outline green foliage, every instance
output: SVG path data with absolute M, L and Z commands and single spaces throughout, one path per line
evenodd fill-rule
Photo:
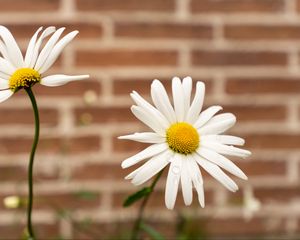
M 205 231 L 205 227 L 204 218 L 203 220 L 191 217 L 181 216 L 183 215 L 178 215 L 178 217 L 176 229 L 176 240 L 188 240 L 192 239 L 199 240 L 203 240 L 208 239 Z
M 146 187 L 142 189 L 129 196 L 124 202 L 123 205 L 123 207 L 128 207 L 130 206 L 137 201 L 143 198 L 144 197 L 148 196 L 152 191 L 152 188 L 150 187 Z
M 154 240 L 165 240 L 165 239 L 160 233 L 150 226 L 142 222 L 140 225 L 140 228 L 144 231 Z
M 80 198 L 78 199 L 87 200 L 93 200 L 97 199 L 98 195 L 94 192 L 88 191 L 79 191 L 75 193 L 74 193 L 76 197 Z

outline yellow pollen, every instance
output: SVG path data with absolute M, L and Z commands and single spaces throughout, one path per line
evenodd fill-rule
M 29 87 L 38 82 L 41 80 L 41 76 L 36 70 L 29 68 L 19 68 L 21 69 L 17 69 L 11 76 L 9 80 L 9 88 L 14 92 L 21 88 Z
M 200 137 L 197 131 L 193 126 L 188 123 L 184 122 L 180 122 L 172 125 L 167 129 L 166 135 L 166 139 L 169 146 L 173 151 L 179 153 L 187 155 L 188 154 L 192 153 L 198 148 L 200 140 Z

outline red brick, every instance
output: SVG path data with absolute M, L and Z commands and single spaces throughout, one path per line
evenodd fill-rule
M 133 90 L 144 96 L 150 96 L 151 86 L 152 81 L 155 79 L 159 79 L 162 83 L 166 89 L 169 94 L 171 100 L 171 81 L 174 75 L 181 77 L 180 78 L 182 79 L 186 76 L 180 76 L 180 74 L 175 74 L 173 75 L 168 77 L 162 77 L 156 76 L 145 78 L 115 78 L 113 82 L 113 93 L 116 95 L 129 95 Z M 205 93 L 209 95 L 212 91 L 213 87 L 213 82 L 212 80 L 207 78 L 203 79 L 203 78 L 199 79 L 195 77 L 193 77 L 194 82 L 194 86 L 192 87 L 195 87 L 195 83 L 199 80 L 204 82 L 206 87 Z
M 77 192 L 59 193 L 35 194 L 34 205 L 33 204 L 34 211 L 44 209 L 51 210 L 57 212 L 63 210 L 68 210 L 87 209 L 96 208 L 100 206 L 100 194 L 96 192 L 84 191 L 79 191 Z M 0 195 L 0 209 L 6 209 L 3 203 L 3 199 L 8 196 L 14 195 L 17 193 L 10 193 L 12 194 Z M 28 195 L 18 195 L 22 200 L 26 200 Z M 21 205 L 19 209 L 22 211 L 26 209 L 26 205 Z
M 281 134 L 271 133 L 269 134 L 254 134 L 246 136 L 242 136 L 247 140 L 247 148 L 252 148 L 264 150 L 266 149 L 270 150 L 271 149 L 277 150 L 283 149 L 287 149 L 296 150 L 300 148 L 300 135 L 294 134 Z
M 227 25 L 224 29 L 224 34 L 225 38 L 237 40 L 268 40 L 272 41 L 283 40 L 291 40 L 300 39 L 300 26 L 288 25 L 277 25 L 273 26 L 263 25 Z
M 76 37 L 76 41 L 78 41 L 78 39 L 91 38 L 97 38 L 102 36 L 103 32 L 102 26 L 101 25 L 96 23 L 80 22 L 71 22 L 73 23 L 65 22 L 56 22 L 55 24 L 51 23 L 52 24 L 41 24 L 29 23 L 31 24 L 26 23 L 22 23 L 8 24 L 5 26 L 11 31 L 15 38 L 25 38 L 29 40 L 33 34 L 37 31 L 38 28 L 42 26 L 45 27 L 42 29 L 46 29 L 49 26 L 55 26 L 57 29 L 61 27 L 66 27 L 66 30 L 63 32 L 66 34 L 72 31 L 77 30 L 79 31 L 79 35 Z
M 145 148 L 149 146 L 149 144 L 132 141 L 126 140 L 121 140 L 116 138 L 118 137 L 114 137 L 112 140 L 113 146 L 113 151 L 116 152 L 124 152 L 137 153 Z M 125 133 L 121 135 L 131 134 L 133 133 Z M 145 129 L 147 128 L 146 126 Z M 151 131 L 150 129 L 149 131 Z
M 173 39 L 212 39 L 212 26 L 206 25 L 178 23 L 163 23 L 131 22 L 117 22 L 115 26 L 115 35 L 118 37 L 146 38 L 150 38 Z
M 102 89 L 101 84 L 95 80 L 84 80 L 80 81 L 75 81 L 56 88 L 54 88 L 43 86 L 39 84 L 33 87 L 37 95 L 46 96 L 52 96 L 71 97 L 78 96 L 83 97 L 84 93 L 91 90 L 95 92 L 97 95 L 101 95 Z
M 287 117 L 287 112 L 286 107 L 281 105 L 269 106 L 260 106 L 253 104 L 251 105 L 245 105 L 241 106 L 237 105 L 233 105 L 223 106 L 224 111 L 233 113 L 237 117 L 238 121 L 246 122 L 255 121 L 282 121 L 286 119 Z
M 1 182 L 12 181 L 16 182 L 23 181 L 27 181 L 28 174 L 27 167 L 28 166 L 1 166 L 0 169 L 1 174 L 0 175 L 0 180 Z M 56 172 L 46 173 L 41 170 L 37 167 L 34 172 L 34 179 L 37 180 L 53 180 L 58 179 L 58 171 Z M 29 161 L 26 159 L 24 159 L 24 161 Z M 28 158 L 29 160 L 29 155 Z
M 131 0 L 124 1 L 120 0 L 100 0 L 102 1 L 94 0 L 78 0 L 76 1 L 78 9 L 82 11 L 156 11 L 154 12 L 167 11 L 165 12 L 173 11 L 175 8 L 175 4 L 174 0 L 166 0 L 162 1 L 158 0 L 153 0 L 150 2 L 147 1 Z
M 88 107 L 90 108 L 84 107 L 86 108 L 77 108 L 74 113 L 76 117 L 77 124 L 84 124 L 84 118 L 87 114 L 90 118 L 90 123 L 112 123 L 129 122 L 136 121 L 135 117 L 134 116 L 131 112 L 130 107 Z
M 32 12 L 51 11 L 58 10 L 60 2 L 59 0 L 37 0 L 39 1 L 33 0 L 14 0 L 12 4 L 12 0 L 1 0 L 1 6 L 0 11 L 5 12 L 9 11 L 26 12 Z
M 254 189 L 254 195 L 262 202 L 266 204 L 271 203 L 277 203 L 286 204 L 284 205 L 291 203 L 292 201 L 300 198 L 300 190 L 299 186 L 294 187 L 290 186 L 284 187 L 274 186 L 274 187 L 267 188 L 269 187 L 263 187 Z
M 276 52 L 260 51 L 256 52 L 242 51 L 225 51 L 219 50 L 211 51 L 201 50 L 197 50 L 192 52 L 192 61 L 193 65 L 198 66 L 273 66 L 287 65 L 287 55 L 282 52 Z
M 109 180 L 114 180 L 119 181 L 123 180 L 125 176 L 131 172 L 131 170 L 121 168 L 121 162 L 118 164 L 101 163 L 95 164 L 85 164 L 84 166 L 76 168 L 72 174 L 71 176 L 73 179 L 88 180 L 86 179 L 106 180 L 111 179 Z
M 90 192 L 86 193 L 87 198 L 79 192 L 78 193 L 74 192 L 72 193 L 64 193 L 40 194 L 36 194 L 36 198 L 34 204 L 34 209 L 48 209 L 58 211 L 64 209 L 64 210 L 69 209 L 67 210 L 73 209 L 71 210 L 82 209 L 87 209 L 96 208 L 100 206 L 100 197 L 99 193 L 94 192 Z
M 66 140 L 64 144 L 64 151 L 65 153 L 74 154 L 89 152 L 98 151 L 101 146 L 101 141 L 98 136 L 85 136 L 83 137 L 76 137 L 69 139 Z
M 300 79 L 287 77 L 282 78 L 280 77 L 259 77 L 257 78 L 232 78 L 228 79 L 226 86 L 226 92 L 233 94 L 261 94 L 265 95 L 278 94 L 298 94 L 300 91 Z
M 95 67 L 100 66 L 104 67 L 133 66 L 175 66 L 177 63 L 177 59 L 178 55 L 176 51 L 172 51 L 164 50 L 166 51 L 154 50 L 137 50 L 115 49 L 109 50 L 85 51 L 78 51 L 76 57 L 76 61 L 77 65 L 82 66 L 88 66 Z
M 270 228 L 267 221 L 272 219 L 268 218 L 254 218 L 248 221 L 242 218 L 216 218 L 210 217 L 212 218 L 204 218 L 194 222 L 197 224 L 198 228 L 202 228 L 202 230 L 207 236 L 214 237 L 224 238 L 225 237 L 239 237 L 241 238 L 245 236 L 249 237 L 252 236 L 252 237 L 265 236 L 271 234 L 276 235 L 284 233 L 285 229 L 284 228 L 284 222 L 279 219 L 281 223 L 276 229 Z
M 87 136 L 83 137 L 76 137 L 68 139 L 54 138 L 40 139 L 37 151 L 39 153 L 72 154 L 76 154 L 82 152 L 98 151 L 100 146 L 101 141 L 100 141 L 99 137 L 93 136 Z M 4 138 L 4 137 L 0 138 L 0 154 L 12 154 L 25 153 L 29 153 L 32 143 L 32 139 L 27 137 L 8 137 Z
M 202 13 L 256 13 L 254 12 L 262 13 L 283 12 L 284 10 L 285 4 L 283 0 L 242 0 L 244 1 L 236 0 L 204 0 L 200 1 L 196 0 L 191 0 L 191 8 L 192 12 L 197 13 L 197 12 Z
M 267 160 L 263 161 L 263 160 L 250 159 L 249 161 L 245 161 L 241 160 L 235 163 L 239 166 L 238 167 L 242 169 L 248 177 L 258 177 L 263 176 L 261 177 L 270 176 L 285 176 L 287 172 L 287 168 L 286 163 L 283 159 L 283 161 L 277 161 L 273 160 L 271 161 Z
M 59 234 L 59 227 L 58 223 L 52 224 L 48 224 L 34 223 L 34 231 L 37 239 L 45 239 L 54 238 L 54 239 L 58 238 Z M 24 238 L 23 234 L 26 227 L 25 225 L 22 225 L 17 222 L 11 225 L 0 225 L 1 238 L 4 239 L 11 240 L 18 239 L 22 239 Z
M 300 0 L 296 0 L 296 8 L 299 13 L 300 11 Z
M 0 124 L 8 125 L 17 124 L 29 124 L 34 126 L 34 121 L 33 110 L 31 109 L 15 109 L 9 108 L 3 109 L 5 108 L 0 109 L 0 113 L 1 117 L 0 120 Z M 39 110 L 40 116 L 40 120 L 41 124 L 46 124 L 52 126 L 57 125 L 58 121 L 58 114 L 57 110 L 48 108 L 40 108 Z

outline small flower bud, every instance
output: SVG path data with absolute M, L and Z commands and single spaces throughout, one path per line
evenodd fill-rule
M 9 209 L 14 209 L 20 207 L 21 203 L 21 199 L 17 196 L 7 196 L 9 197 L 5 197 L 3 201 L 4 202 L 4 206 Z

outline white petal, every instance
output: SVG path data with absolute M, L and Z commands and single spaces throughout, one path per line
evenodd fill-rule
M 54 87 L 63 85 L 71 81 L 74 81 L 81 80 L 89 78 L 89 75 L 77 75 L 73 76 L 58 74 L 56 75 L 52 75 L 42 78 L 40 83 L 45 86 Z
M 196 87 L 196 91 L 194 99 L 188 111 L 187 116 L 187 121 L 192 124 L 194 124 L 198 118 L 202 108 L 204 99 L 205 91 L 205 84 L 202 82 L 197 82 Z
M 8 80 L 10 77 L 10 76 L 0 71 L 0 78 L 3 79 L 7 80 L 8 82 Z
M 171 153 L 167 151 L 163 153 L 156 156 L 155 156 L 148 161 L 144 164 L 142 169 L 135 175 L 132 181 L 133 184 L 135 185 L 139 185 L 144 183 L 154 176 L 156 174 L 162 170 L 169 162 L 168 160 L 171 154 L 169 154 Z
M 160 153 L 161 153 L 167 149 L 168 149 L 168 146 L 164 143 L 160 143 L 162 144 L 155 144 L 148 147 L 142 151 L 124 160 L 121 165 L 123 169 L 124 168 L 127 168 L 145 159 L 150 158 Z
M 212 163 L 198 155 L 198 156 L 196 159 L 199 165 L 205 169 L 208 173 L 222 184 L 229 190 L 234 192 L 238 190 L 238 187 L 236 183 L 229 177 L 216 165 Z
M 47 59 L 54 47 L 61 35 L 65 29 L 63 26 L 62 28 L 58 29 L 50 38 L 44 47 L 41 51 L 39 55 L 35 65 L 34 67 L 38 72 L 40 69 L 43 65 Z
M 184 105 L 185 113 L 185 117 L 186 119 L 187 112 L 190 106 L 191 93 L 192 89 L 192 78 L 190 77 L 185 77 L 182 82 L 182 86 L 184 94 Z
M 8 90 L 4 90 L 0 91 L 0 102 L 2 102 L 8 99 L 13 93 L 10 89 Z
M 9 56 L 7 50 L 7 49 L 4 43 L 0 40 L 0 52 L 2 55 L 2 57 L 9 61 Z
M 44 39 L 54 32 L 55 32 L 56 28 L 52 26 L 50 26 L 43 31 L 41 35 L 36 42 L 32 53 L 30 62 L 29 66 L 30 68 L 34 68 L 35 65 L 39 54 L 39 50 L 41 46 Z
M 0 26 L 0 35 L 5 45 L 6 45 L 7 53 L 9 57 L 10 62 L 16 67 L 19 68 L 19 67 L 23 67 L 23 57 L 20 49 L 14 38 L 11 33 L 6 27 L 2 26 Z
M 173 96 L 174 108 L 176 115 L 177 120 L 178 122 L 182 122 L 184 119 L 185 112 L 184 105 L 184 94 L 181 82 L 179 78 L 178 77 L 174 77 L 172 80 L 172 92 Z
M 24 61 L 24 65 L 25 67 L 29 67 L 33 56 L 35 46 L 37 39 L 38 34 L 39 34 L 41 30 L 42 32 L 42 27 L 40 27 L 35 33 L 30 40 L 27 48 Z
M 218 153 L 204 147 L 200 147 L 197 151 L 198 154 L 204 158 L 219 166 L 236 176 L 246 180 L 248 179 L 247 177 L 242 170 L 235 165 L 235 164 L 225 157 L 219 154 Z
M 220 106 L 212 106 L 200 113 L 199 117 L 195 123 L 194 122 L 194 127 L 198 129 L 208 122 L 218 111 L 222 110 L 222 107 Z
M 125 177 L 124 179 L 127 180 L 133 179 L 140 170 L 142 169 L 143 165 L 141 166 L 126 176 Z
M 185 205 L 187 205 L 187 206 L 191 205 L 193 197 L 192 190 L 192 182 L 191 177 L 188 170 L 188 162 L 187 164 L 188 159 L 184 159 L 182 163 L 181 176 L 181 180 L 182 192 Z
M 153 118 L 157 119 L 159 122 L 164 128 L 165 129 L 169 128 L 169 124 L 167 120 L 160 111 L 159 111 L 149 103 L 136 92 L 134 90 L 130 95 L 136 104 L 141 107 L 145 109 L 144 110 L 148 112 L 149 115 L 152 115 Z
M 145 132 L 143 133 L 136 133 L 129 135 L 121 136 L 117 138 L 120 139 L 124 139 L 136 141 L 146 143 L 161 143 L 166 141 L 165 137 L 163 137 L 155 133 L 151 132 Z
M 7 89 L 9 88 L 9 81 L 6 79 L 4 79 L 0 78 L 0 90 Z
M 7 78 L 7 80 L 10 76 L 11 75 L 15 72 L 16 68 L 13 66 L 12 66 L 10 62 L 5 59 L 1 57 L 0 58 L 0 72 L 1 72 L 6 75 L 8 76 L 5 79 Z
M 227 135 L 203 135 L 201 138 L 202 141 L 212 141 L 217 142 L 222 144 L 233 145 L 237 145 L 241 146 L 244 145 L 245 141 L 244 139 L 239 137 Z
M 215 134 L 223 133 L 234 125 L 236 121 L 236 117 L 233 114 L 229 113 L 224 113 L 217 115 L 210 120 L 209 122 L 199 129 L 199 133 L 202 135 Z
M 188 170 L 195 188 L 197 188 L 196 189 L 198 196 L 198 200 L 202 208 L 203 207 L 204 209 L 205 203 L 205 198 L 204 193 L 203 180 L 201 172 L 199 167 L 196 162 L 195 157 L 197 157 L 198 156 L 191 155 L 187 160 L 188 166 Z
M 64 48 L 69 42 L 73 40 L 73 39 L 78 33 L 78 31 L 73 31 L 65 36 L 56 44 L 47 58 L 45 62 L 38 71 L 41 73 L 43 73 L 49 69 L 53 64 L 56 60 Z
M 165 136 L 165 129 L 156 118 L 153 118 L 153 116 L 148 114 L 142 107 L 136 106 L 135 105 L 131 107 L 131 109 L 132 113 L 142 122 L 153 130 L 157 133 L 162 136 Z
M 165 89 L 161 82 L 155 79 L 151 85 L 151 96 L 154 104 L 159 111 L 168 119 L 169 123 L 173 123 L 176 122 L 176 116 L 173 108 L 170 102 L 169 98 Z
M 171 210 L 174 208 L 175 203 L 177 195 L 179 183 L 180 179 L 181 171 L 182 160 L 180 155 L 176 153 L 170 165 L 167 178 L 165 193 L 165 203 L 167 208 Z
M 247 150 L 241 149 L 236 147 L 224 145 L 217 142 L 209 141 L 204 141 L 200 144 L 204 147 L 208 148 L 217 152 L 221 154 L 229 155 L 232 156 L 236 156 L 244 158 L 250 156 L 251 154 L 251 152 Z

